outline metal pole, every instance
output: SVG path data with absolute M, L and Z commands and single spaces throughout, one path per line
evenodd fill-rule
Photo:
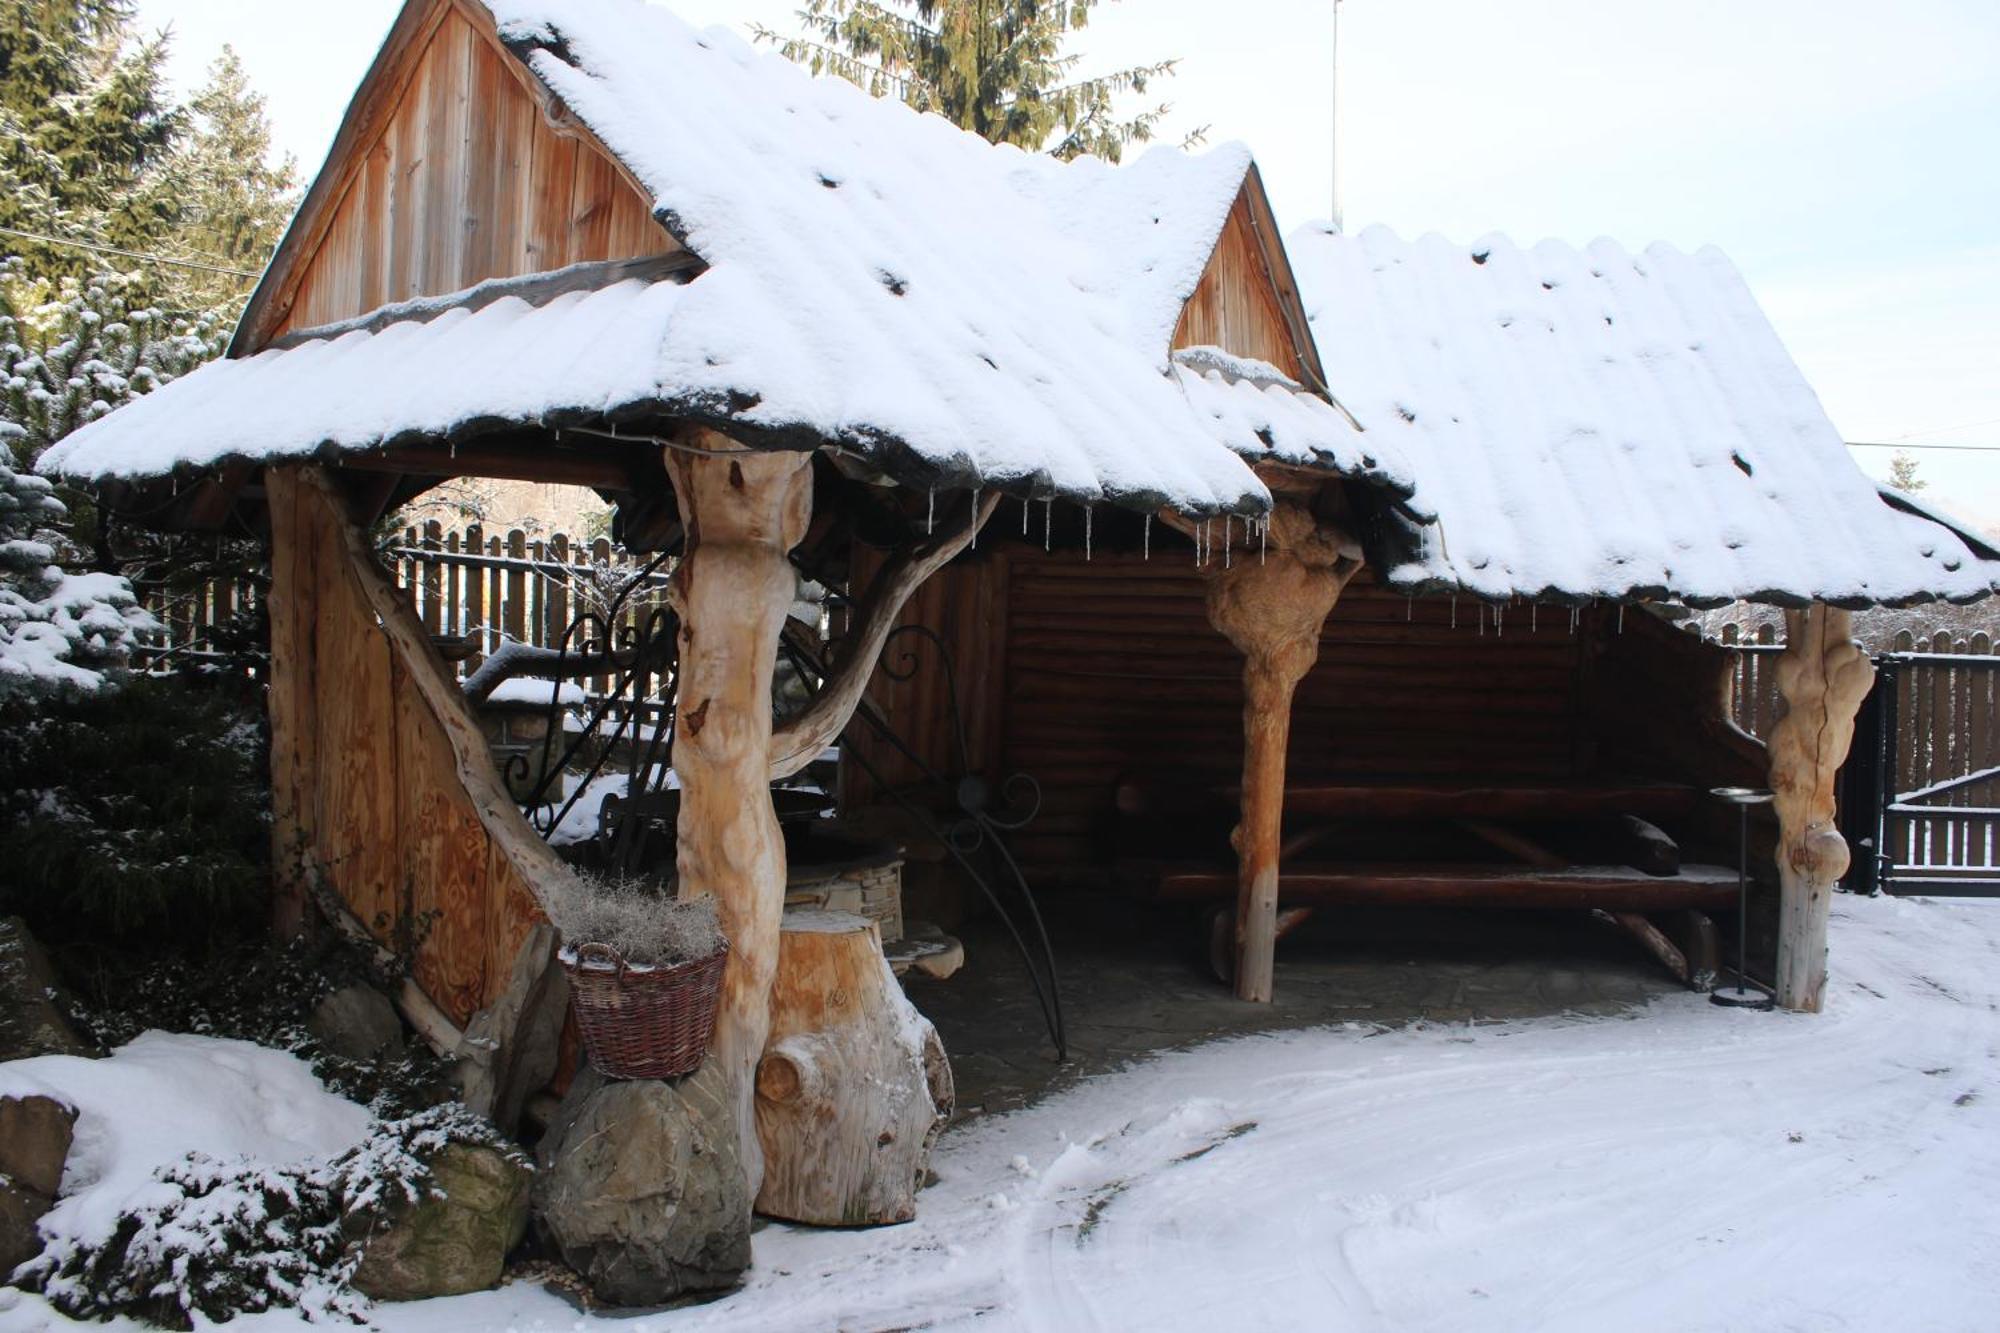
M 1737 968 L 1739 993 L 1748 989 L 1747 974 L 1747 827 L 1748 805 L 1739 805 L 1739 895 Z

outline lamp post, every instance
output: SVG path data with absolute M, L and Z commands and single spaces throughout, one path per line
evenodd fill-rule
M 1748 812 L 1752 806 L 1770 803 L 1773 795 L 1770 790 L 1744 787 L 1719 787 L 1711 790 L 1711 795 L 1723 803 L 1736 806 L 1739 812 L 1739 870 L 1738 947 L 1736 958 L 1736 985 L 1732 988 L 1717 987 L 1710 995 L 1711 1003 L 1728 1007 L 1758 1010 L 1774 1009 L 1773 995 L 1763 989 L 1752 986 L 1747 977 L 1747 924 L 1748 892 L 1747 856 Z

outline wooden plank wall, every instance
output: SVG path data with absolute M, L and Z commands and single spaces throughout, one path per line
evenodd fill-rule
M 1203 345 L 1220 347 L 1233 354 L 1266 361 L 1298 380 L 1305 376 L 1292 337 L 1279 309 L 1278 300 L 1254 230 L 1248 198 L 1240 194 L 1230 213 L 1209 264 L 1197 288 L 1185 306 L 1172 344 L 1176 348 Z
M 462 1024 L 504 990 L 516 952 L 540 914 L 524 872 L 505 849 L 460 778 L 449 730 L 415 685 L 414 672 L 438 673 L 457 693 L 446 666 L 433 655 L 414 656 L 383 626 L 363 579 L 386 577 L 357 567 L 343 530 L 351 521 L 329 492 L 305 481 L 296 469 L 272 468 L 268 474 L 273 534 L 271 719 L 273 740 L 274 862 L 279 868 L 308 866 L 325 875 L 356 918 L 389 947 L 413 949 L 413 973 L 427 994 Z M 428 646 L 421 626 L 405 606 L 405 641 Z M 469 714 L 458 724 L 477 735 Z
M 362 314 L 393 302 L 459 291 L 484 280 L 543 272 L 579 262 L 626 259 L 670 252 L 680 248 L 651 215 L 650 204 L 595 141 L 572 129 L 560 132 L 546 120 L 524 72 L 488 31 L 475 27 L 457 5 L 441 4 L 439 21 L 419 37 L 423 47 L 373 137 L 339 167 L 347 176 L 318 245 L 303 261 L 289 313 L 275 332 L 318 326 Z

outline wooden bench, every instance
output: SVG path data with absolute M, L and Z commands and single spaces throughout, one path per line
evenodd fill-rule
M 1281 936 L 1318 907 L 1376 905 L 1590 911 L 1629 934 L 1682 981 L 1698 991 L 1711 988 L 1718 963 L 1715 929 L 1706 913 L 1735 906 L 1737 875 L 1732 867 L 1681 864 L 1679 845 L 1653 821 L 1677 821 L 1694 812 L 1699 795 L 1687 786 L 1649 782 L 1558 783 L 1405 781 L 1301 784 L 1288 788 L 1279 890 Z M 1234 789 L 1188 792 L 1128 781 L 1118 789 L 1118 809 L 1128 821 L 1154 820 L 1152 835 L 1169 832 L 1211 843 L 1216 820 L 1234 819 Z M 1232 903 L 1239 889 L 1236 868 L 1201 856 L 1149 855 L 1140 849 L 1148 835 L 1142 826 L 1120 868 L 1169 901 Z M 1366 855 L 1344 860 L 1327 859 L 1324 846 L 1343 837 L 1376 843 L 1455 841 L 1471 854 L 1457 860 L 1405 860 Z M 1209 942 L 1212 965 L 1225 980 L 1233 956 L 1233 913 L 1226 905 L 1210 915 Z M 1650 918 L 1664 914 L 1677 939 Z

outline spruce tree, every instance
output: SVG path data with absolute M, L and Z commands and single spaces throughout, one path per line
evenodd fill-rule
M 1173 74 L 1175 60 L 1132 66 L 1089 77 L 1074 77 L 1081 57 L 1063 51 L 1071 34 L 1084 28 L 1098 0 L 807 0 L 796 14 L 803 32 L 790 37 L 756 25 L 757 39 L 778 44 L 786 57 L 851 81 L 878 96 L 895 96 L 922 111 L 934 112 L 991 141 L 1070 158 L 1086 154 L 1117 161 L 1128 144 L 1150 140 L 1171 107 L 1159 103 L 1120 117 L 1117 103 L 1128 94 L 1144 95 L 1153 81 Z
M 174 223 L 178 203 L 159 168 L 169 156 L 182 118 L 169 102 L 164 83 L 165 38 L 142 40 L 137 36 L 130 0 L 8 0 L 0 6 L 0 228 L 140 251 L 152 247 Z M 30 276 L 43 281 L 82 276 L 105 266 L 103 258 L 70 246 L 50 245 L 15 235 L 6 237 L 6 251 L 26 258 Z

